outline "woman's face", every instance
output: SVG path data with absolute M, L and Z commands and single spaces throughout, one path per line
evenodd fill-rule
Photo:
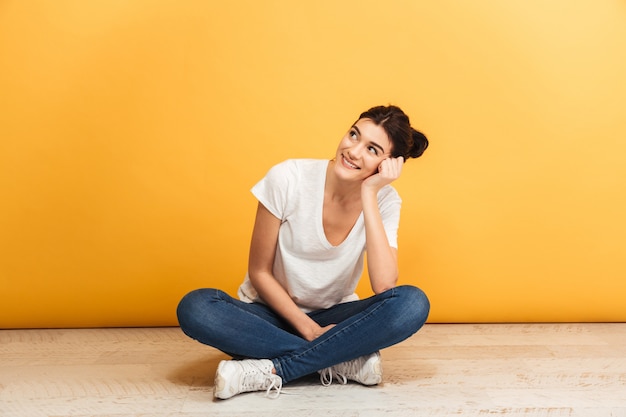
M 346 179 L 354 179 L 363 180 L 377 172 L 381 162 L 390 156 L 391 152 L 391 142 L 387 134 L 383 128 L 368 119 L 360 119 L 353 125 L 340 142 L 337 151 L 335 169 L 339 176 Z

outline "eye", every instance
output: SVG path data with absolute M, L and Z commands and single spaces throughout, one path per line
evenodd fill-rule
M 352 129 L 349 133 L 349 137 L 353 140 L 357 140 L 358 136 L 356 131 Z
M 369 150 L 367 151 L 375 155 L 378 155 L 378 151 L 379 152 L 377 148 L 373 146 L 369 146 L 367 149 Z

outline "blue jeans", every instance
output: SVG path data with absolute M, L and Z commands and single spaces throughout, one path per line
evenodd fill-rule
M 233 298 L 222 291 L 213 289 L 198 289 L 187 294 L 178 305 L 177 313 L 180 326 L 184 333 L 202 343 L 213 347 L 233 357 L 244 358 L 271 359 L 278 374 L 285 383 L 339 363 L 369 354 L 403 341 L 418 331 L 426 321 L 430 307 L 427 297 L 420 289 L 412 286 L 399 286 L 366 299 L 339 304 L 330 308 L 307 313 L 311 318 L 321 326 L 336 324 L 333 328 L 311 342 L 303 338 L 285 321 L 266 305 L 259 303 L 246 303 Z

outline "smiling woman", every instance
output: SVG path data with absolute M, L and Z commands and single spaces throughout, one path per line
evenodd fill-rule
M 391 183 L 400 177 L 405 157 L 420 156 L 429 144 L 426 137 L 410 127 L 409 119 L 400 108 L 393 106 L 377 106 L 363 113 L 340 141 L 334 160 L 292 159 L 274 166 L 252 190 L 259 201 L 249 256 L 248 273 L 239 289 L 239 301 L 216 289 L 195 290 L 184 297 L 178 307 L 179 322 L 184 332 L 200 342 L 214 347 L 239 359 L 221 362 L 216 375 L 215 396 L 224 400 L 244 391 L 265 390 L 279 394 L 282 384 L 315 372 L 321 372 L 322 383 L 330 384 L 334 378 L 344 383 L 348 378 L 366 385 L 379 384 L 382 378 L 379 350 L 404 340 L 419 330 L 426 321 L 431 305 L 421 289 L 411 286 L 398 286 L 397 239 L 401 200 Z M 366 251 L 368 276 L 374 295 L 359 301 L 355 289 L 363 271 L 364 257 Z

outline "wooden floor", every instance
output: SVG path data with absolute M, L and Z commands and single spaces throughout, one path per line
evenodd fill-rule
M 427 325 L 415 336 L 401 344 L 383 351 L 384 385 L 366 388 L 357 384 L 322 386 L 317 378 L 308 378 L 285 386 L 278 400 L 265 398 L 263 393 L 247 393 L 222 402 L 212 400 L 213 377 L 218 362 L 224 355 L 189 339 L 177 328 L 55 330 L 0 330 L 0 417 L 124 416 L 167 417 L 234 416 L 263 417 L 331 416 L 335 417 L 458 416 L 529 416 L 626 417 L 626 328 L 626 324 L 551 324 Z

